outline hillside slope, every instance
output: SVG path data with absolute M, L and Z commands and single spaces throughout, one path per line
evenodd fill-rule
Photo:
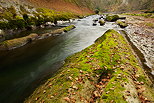
M 20 3 L 21 5 L 24 2 L 36 7 L 42 7 L 51 9 L 60 11 L 64 11 L 76 13 L 78 14 L 93 13 L 93 11 L 97 9 L 105 12 L 116 11 L 130 11 L 135 10 L 154 9 L 154 0 L 122 0 L 1 0 L 1 2 L 11 1 L 15 1 Z
M 150 9 L 154 9 L 154 0 L 99 0 L 103 2 L 99 4 L 102 4 L 102 7 L 101 5 L 102 9 L 104 9 L 110 11 L 130 11 L 135 10 Z
M 29 3 L 34 5 L 38 7 L 43 7 L 56 10 L 61 11 L 71 12 L 79 14 L 92 13 L 92 10 L 89 9 L 85 7 L 81 6 L 77 6 L 76 4 L 72 3 L 66 2 L 63 0 L 27 0 Z

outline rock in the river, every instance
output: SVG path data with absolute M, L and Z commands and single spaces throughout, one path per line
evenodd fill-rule
M 27 36 L 23 37 L 10 40 L 7 40 L 1 43 L 0 44 L 0 50 L 9 50 L 20 47 L 28 43 L 37 39 L 38 38 L 38 34 L 33 34 L 35 33 L 31 34 Z
M 0 50 L 9 50 L 20 47 L 35 40 L 42 39 L 46 38 L 50 36 L 54 36 L 54 34 L 60 34 L 64 32 L 67 32 L 75 28 L 75 26 L 73 25 L 72 25 L 59 29 L 55 30 L 49 33 L 41 34 L 40 35 L 33 33 L 27 36 L 23 37 L 10 40 L 7 40 L 0 43 Z
M 98 23 L 93 23 L 93 26 L 96 26 L 97 24 Z
M 105 20 L 110 22 L 114 22 L 118 20 L 119 18 L 119 16 L 117 15 L 108 15 Z
M 103 20 L 101 20 L 99 21 L 100 25 L 101 26 L 105 25 L 105 21 Z
M 119 19 L 126 19 L 126 17 L 119 17 Z
M 124 28 L 128 26 L 128 25 L 125 21 L 117 20 L 116 23 L 118 25 L 122 28 Z

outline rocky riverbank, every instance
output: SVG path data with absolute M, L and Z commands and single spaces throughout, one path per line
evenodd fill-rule
M 123 102 L 121 103 L 130 102 L 128 103 L 134 102 L 138 103 L 143 102 L 143 103 L 148 102 L 153 102 L 154 98 L 152 84 L 148 77 L 144 72 L 130 46 L 126 40 L 122 35 L 117 32 L 113 30 L 108 30 L 103 36 L 96 40 L 95 44 L 92 45 L 84 50 L 69 57 L 65 61 L 65 63 L 58 73 L 46 81 L 46 83 L 37 88 L 34 92 L 29 98 L 25 100 L 25 103 L 45 102 L 58 103 L 66 103 L 64 102 L 73 103 L 77 102 L 86 103 L 92 102 L 107 103 L 114 102 L 118 103 Z
M 70 22 L 75 18 L 81 18 L 85 15 L 89 15 L 87 13 L 83 14 L 76 14 L 70 11 L 66 12 L 67 11 L 57 11 L 52 9 L 46 8 L 36 7 L 27 3 L 26 1 L 24 2 L 18 2 L 15 0 L 3 0 L 1 1 L 0 2 L 0 42 L 12 39 L 13 36 L 20 32 L 28 30 L 35 30 L 36 28 L 40 28 L 51 27 L 56 26 L 62 23 Z
M 13 39 L 4 41 L 0 43 L 0 50 L 9 50 L 21 47 L 22 46 L 26 45 L 26 44 L 31 42 L 34 41 L 41 39 L 44 39 L 51 36 L 56 36 L 57 34 L 61 34 L 65 32 L 67 32 L 75 28 L 75 26 L 73 25 L 72 25 L 59 29 L 55 30 L 49 33 L 42 34 L 38 35 L 39 34 L 34 34 L 34 33 L 24 37 L 18 38 Z
M 127 16 L 127 18 L 126 22 L 130 24 L 129 25 L 126 30 L 126 33 L 127 31 L 129 37 L 136 47 L 143 53 L 146 60 L 146 64 L 152 69 L 152 73 L 154 76 L 154 18 L 139 16 Z

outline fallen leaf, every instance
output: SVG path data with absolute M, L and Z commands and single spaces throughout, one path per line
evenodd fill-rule
M 79 88 L 76 86 L 71 87 L 76 90 Z
M 81 71 L 80 69 L 80 73 L 83 73 L 82 69 Z
M 70 98 L 66 97 L 64 97 L 64 100 L 68 102 L 70 102 Z
M 46 93 L 46 90 L 44 90 L 43 93 Z
M 50 98 L 54 98 L 54 96 L 50 96 Z
M 69 75 L 68 79 L 72 80 L 74 79 L 70 76 Z
M 100 97 L 100 93 L 98 91 L 94 91 L 93 93 L 95 97 Z

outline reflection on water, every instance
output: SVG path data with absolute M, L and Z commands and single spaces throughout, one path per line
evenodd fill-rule
M 40 84 L 40 81 L 44 80 L 47 77 L 49 77 L 53 75 L 58 69 L 62 64 L 62 62 L 66 57 L 82 50 L 94 43 L 95 40 L 103 34 L 106 30 L 111 29 L 120 29 L 118 26 L 113 23 L 111 23 L 107 22 L 104 26 L 99 26 L 99 24 L 96 26 L 92 26 L 93 22 L 92 20 L 99 17 L 99 16 L 94 15 L 96 16 L 92 16 L 85 18 L 80 21 L 74 21 L 73 24 L 77 26 L 76 27 L 75 29 L 67 33 L 62 34 L 56 37 L 52 37 L 42 40 L 37 41 L 20 48 L 2 53 L 0 53 L 0 71 L 1 69 L 0 76 L 0 103 L 15 103 L 23 101 L 23 100 L 34 88 Z
M 34 30 L 32 30 L 22 31 L 18 33 L 19 32 L 15 33 L 10 34 L 12 33 L 11 32 L 7 32 L 5 35 L 5 39 L 8 40 L 16 38 L 18 38 L 26 36 L 32 33 L 35 33 L 40 34 L 50 32 L 57 29 L 62 28 L 58 26 L 54 27 L 50 27 L 42 28 L 38 28 Z

